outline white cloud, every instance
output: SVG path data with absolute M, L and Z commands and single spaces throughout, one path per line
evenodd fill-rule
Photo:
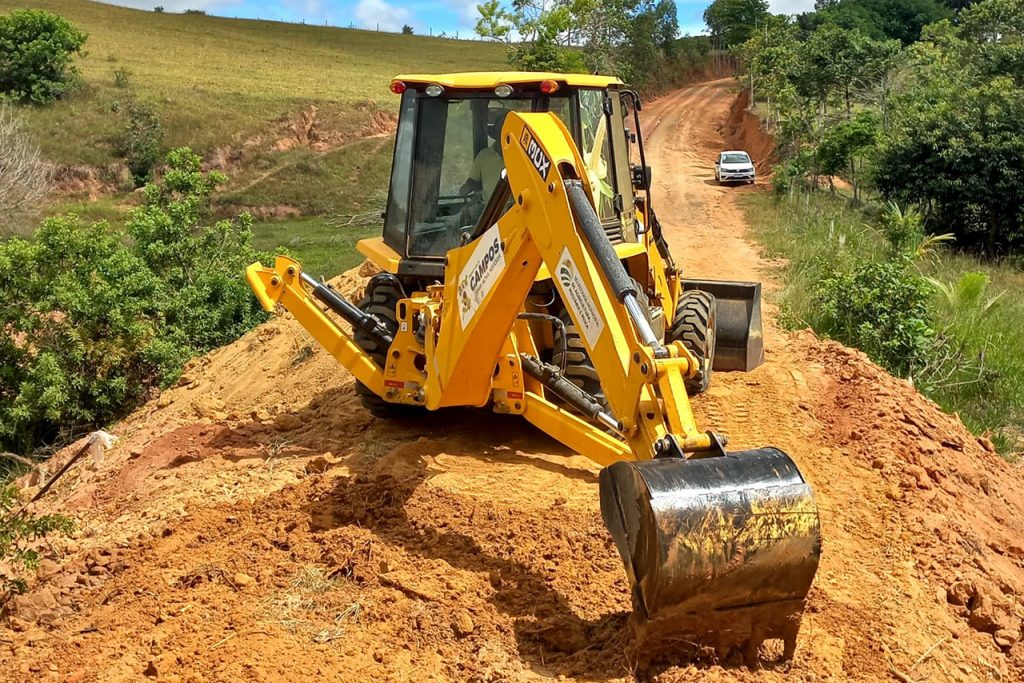
M 814 0 L 770 0 L 769 4 L 771 12 L 777 14 L 797 14 L 814 10 Z
M 404 23 L 411 23 L 412 14 L 408 9 L 390 4 L 384 0 L 360 0 L 355 8 L 355 14 L 358 25 L 363 28 L 390 31 L 400 31 Z
M 476 23 L 479 17 L 477 6 L 483 0 L 448 0 L 448 4 L 458 12 L 459 25 L 471 28 L 475 28 Z

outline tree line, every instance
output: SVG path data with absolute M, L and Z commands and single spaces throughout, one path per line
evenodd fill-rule
M 780 164 L 774 179 L 780 191 L 816 188 L 823 182 L 834 189 L 837 178 L 850 183 L 855 201 L 869 192 L 884 200 L 919 205 L 933 232 L 952 232 L 958 247 L 1003 256 L 1024 245 L 1024 4 L 1017 0 L 818 0 L 815 12 L 793 17 L 769 14 L 766 0 L 715 0 L 704 15 L 713 35 L 726 39 L 740 59 L 743 77 L 779 145 Z
M 510 65 L 520 70 L 614 74 L 642 91 L 655 92 L 683 82 L 709 65 L 712 42 L 705 36 L 680 38 L 675 0 L 513 0 L 509 5 L 497 0 L 486 0 L 477 6 L 479 17 L 475 28 L 479 36 L 506 43 Z

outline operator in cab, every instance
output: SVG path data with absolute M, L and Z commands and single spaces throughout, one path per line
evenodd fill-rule
M 499 138 L 504 121 L 508 113 L 508 109 L 491 109 L 488 113 L 487 135 L 493 142 L 480 151 L 474 159 L 467 178 L 460 189 L 463 194 L 476 191 L 481 191 L 485 200 L 490 197 L 500 178 L 504 165 Z

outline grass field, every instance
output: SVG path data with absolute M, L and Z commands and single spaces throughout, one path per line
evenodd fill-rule
M 200 152 L 242 141 L 269 129 L 274 121 L 316 102 L 322 109 L 322 117 L 341 116 L 356 103 L 369 101 L 389 111 L 396 109 L 393 95 L 387 89 L 390 77 L 399 72 L 485 70 L 504 67 L 504 48 L 497 44 L 270 22 L 148 12 L 80 0 L 0 0 L 0 12 L 29 7 L 59 13 L 88 34 L 84 57 L 77 60 L 85 81 L 82 88 L 64 101 L 32 110 L 29 119 L 49 160 L 67 164 L 104 164 L 115 159 L 112 141 L 123 124 L 112 108 L 114 102 L 135 96 L 155 107 L 165 130 L 167 146 L 189 145 Z M 120 88 L 114 85 L 114 70 L 123 67 L 130 72 L 128 87 Z
M 164 128 L 164 149 L 185 145 L 210 158 L 216 150 L 246 150 L 243 158 L 226 169 L 231 182 L 215 198 L 221 215 L 243 208 L 266 209 L 281 207 L 300 218 L 258 221 L 254 229 L 258 246 L 269 251 L 284 245 L 314 273 L 330 276 L 358 262 L 354 241 L 379 230 L 379 223 L 348 225 L 344 216 L 382 210 L 391 158 L 391 137 L 374 129 L 375 114 L 397 112 L 397 97 L 387 90 L 391 77 L 402 72 L 443 72 L 506 69 L 504 48 L 497 44 L 291 24 L 141 11 L 81 0 L 0 0 L 0 13 L 23 7 L 43 9 L 62 15 L 88 34 L 84 55 L 76 61 L 82 73 L 82 86 L 65 99 L 50 105 L 22 109 L 30 129 L 46 158 L 56 164 L 106 166 L 119 162 L 116 142 L 125 125 L 122 104 L 135 99 L 152 107 Z M 88 220 L 107 220 L 114 228 L 122 224 L 131 205 L 123 195 L 92 201 L 71 197 L 57 198 L 45 213 L 76 212 Z M 273 144 L 287 124 L 315 106 L 317 126 L 329 143 L 315 150 L 303 145 L 280 151 Z M 115 70 L 128 70 L 128 85 L 118 88 L 114 79 Z
M 964 326 L 964 311 L 955 309 L 936 288 L 931 324 L 939 337 L 955 336 L 970 353 L 959 361 L 973 370 L 960 372 L 932 387 L 921 387 L 946 410 L 959 413 L 968 427 L 978 434 L 989 433 L 1003 454 L 1014 459 L 1024 451 L 1024 337 L 1024 273 L 1013 265 L 988 262 L 945 248 L 916 263 L 922 274 L 945 284 L 954 283 L 966 273 L 983 272 L 991 279 L 983 301 L 996 300 L 986 311 L 972 313 Z M 885 258 L 889 247 L 884 235 L 868 223 L 864 212 L 849 207 L 845 199 L 822 193 L 779 199 L 764 192 L 744 195 L 749 223 L 755 227 L 756 237 L 771 256 L 782 258 L 783 289 L 778 295 L 782 321 L 792 328 L 816 327 L 818 315 L 814 294 L 819 282 L 858 259 L 879 260 Z M 975 374 L 976 367 L 985 372 Z

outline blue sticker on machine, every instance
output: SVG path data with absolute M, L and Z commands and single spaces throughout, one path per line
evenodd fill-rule
M 546 181 L 551 167 L 551 162 L 542 148 L 537 142 L 530 131 L 528 127 L 524 126 L 520 141 L 528 156 L 542 179 Z

